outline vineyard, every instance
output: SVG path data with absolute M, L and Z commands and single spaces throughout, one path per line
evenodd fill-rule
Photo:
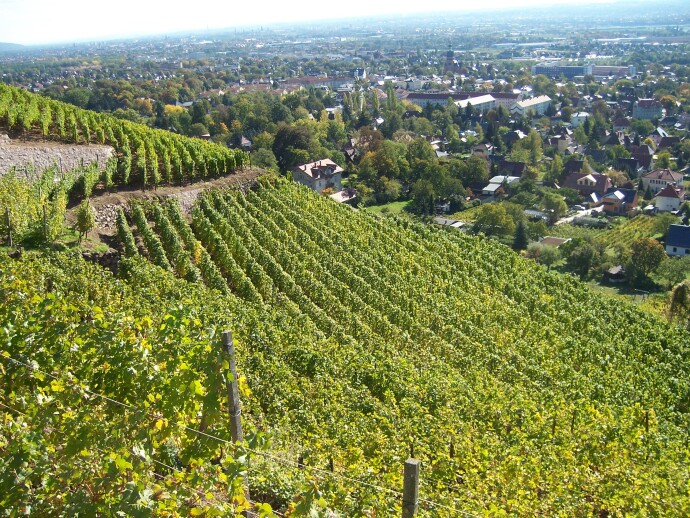
M 292 495 L 318 487 L 326 505 L 346 515 L 391 515 L 399 512 L 399 498 L 364 484 L 397 491 L 402 487 L 400 466 L 411 450 L 422 462 L 422 515 L 497 514 L 535 515 L 644 514 L 683 515 L 689 512 L 687 451 L 689 396 L 687 334 L 623 303 L 594 295 L 574 279 L 547 271 L 493 241 L 439 230 L 401 220 L 385 220 L 338 205 L 305 189 L 280 181 L 264 181 L 256 192 L 212 192 L 198 202 L 189 223 L 172 202 L 118 217 L 118 234 L 134 268 L 125 289 L 140 285 L 147 325 L 132 331 L 131 340 L 145 340 L 148 346 L 108 367 L 114 376 L 133 368 L 136 377 L 123 386 L 100 384 L 126 402 L 138 397 L 136 376 L 148 376 L 170 391 L 172 386 L 193 387 L 191 401 L 174 395 L 161 412 L 194 428 L 201 424 L 215 436 L 228 437 L 211 389 L 217 381 L 218 350 L 207 333 L 217 337 L 219 323 L 206 318 L 226 304 L 226 321 L 238 338 L 239 370 L 247 381 L 243 415 L 250 429 L 265 438 L 270 455 L 291 460 L 298 468 L 255 455 L 248 472 L 248 484 L 266 501 L 284 512 Z M 178 339 L 166 320 L 176 311 L 202 313 L 179 324 L 196 337 L 173 356 L 175 363 L 158 370 L 136 364 L 156 365 Z M 200 463 L 228 452 L 208 447 L 192 457 Z M 171 293 L 185 289 L 196 295 L 175 307 Z M 92 366 L 76 378 L 103 378 L 102 367 Z M 202 448 L 188 437 L 179 438 L 170 431 L 176 445 Z M 160 268 L 145 267 L 138 262 L 140 253 Z M 217 291 L 214 298 L 204 294 L 202 283 Z M 189 458 L 178 454 L 177 462 L 185 466 Z M 181 360 L 188 345 L 195 353 Z M 172 281 L 172 273 L 191 282 Z
M 102 171 L 102 185 L 107 188 L 118 185 L 130 185 L 146 189 L 166 184 L 184 184 L 195 180 L 222 176 L 248 164 L 248 157 L 246 153 L 201 140 L 188 138 L 166 131 L 153 129 L 108 115 L 85 110 L 0 83 L 0 126 L 15 136 L 54 140 L 74 144 L 104 144 L 112 146 L 116 152 L 116 163 Z
M 654 217 L 645 215 L 638 215 L 632 218 L 620 218 L 613 224 L 613 228 L 608 230 L 568 224 L 559 225 L 550 229 L 550 233 L 556 237 L 573 238 L 591 238 L 595 241 L 607 247 L 629 247 L 632 242 L 642 237 L 651 237 L 654 233 Z

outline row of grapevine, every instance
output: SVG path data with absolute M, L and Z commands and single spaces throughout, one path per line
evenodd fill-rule
M 165 208 L 180 237 L 180 246 L 191 251 L 202 240 L 233 292 L 253 302 L 254 311 L 280 312 L 285 328 L 302 329 L 313 338 L 285 342 L 256 334 L 245 372 L 257 400 L 250 414 L 265 426 L 278 450 L 296 451 L 315 466 L 331 457 L 351 475 L 391 488 L 400 481 L 389 469 L 397 464 L 413 442 L 416 456 L 424 462 L 423 493 L 443 505 L 481 513 L 494 507 L 507 513 L 578 514 L 657 511 L 668 514 L 690 506 L 683 489 L 689 466 L 683 452 L 688 426 L 687 335 L 627 305 L 594 296 L 577 280 L 550 272 L 490 240 L 443 231 L 401 220 L 385 220 L 338 205 L 303 188 L 281 181 L 253 192 L 210 193 L 200 199 L 192 214 L 193 233 L 175 205 Z M 329 481 L 328 495 L 335 507 L 356 515 L 368 508 L 388 511 L 375 496 Z M 649 504 L 658 491 L 674 498 Z M 433 507 L 430 514 L 453 516 L 452 512 Z M 646 481 L 631 493 L 630 480 Z M 278 474 L 269 481 L 280 485 Z
M 153 129 L 108 115 L 92 112 L 0 83 L 0 126 L 13 133 L 24 134 L 34 131 L 39 132 L 42 138 L 53 138 L 60 141 L 76 144 L 103 144 L 112 146 L 116 150 L 117 164 L 103 173 L 104 186 L 108 187 L 112 184 L 138 186 L 149 189 L 164 184 L 180 184 L 204 178 L 222 176 L 245 166 L 249 162 L 246 153 L 201 140 L 188 138 L 162 130 Z

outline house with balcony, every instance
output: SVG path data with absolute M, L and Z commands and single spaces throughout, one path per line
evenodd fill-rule
M 612 189 L 602 197 L 603 210 L 605 213 L 613 215 L 626 215 L 638 207 L 638 191 L 634 189 L 624 189 Z
M 613 187 L 611 179 L 606 175 L 594 172 L 588 173 L 580 172 L 570 174 L 566 177 L 562 187 L 574 189 L 588 201 L 597 204 L 601 201 L 602 197 Z

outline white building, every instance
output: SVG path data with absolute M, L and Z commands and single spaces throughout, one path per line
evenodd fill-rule
M 455 103 L 458 108 L 462 110 L 466 109 L 469 104 L 478 111 L 484 113 L 488 112 L 488 111 L 497 107 L 496 100 L 492 95 L 488 94 L 480 96 L 457 101 Z
M 669 184 L 681 184 L 683 180 L 683 173 L 675 172 L 669 169 L 656 169 L 642 176 L 641 181 L 645 190 L 649 188 L 652 193 L 655 194 L 662 190 Z
M 526 115 L 531 112 L 537 115 L 543 115 L 551 104 L 551 97 L 544 95 L 522 100 L 515 103 L 511 108 L 511 114 L 516 114 L 522 116 Z
M 571 127 L 576 128 L 585 123 L 585 122 L 591 115 L 587 112 L 578 112 L 571 115 L 571 121 L 570 119 Z
M 685 195 L 685 189 L 674 184 L 667 184 L 656 196 L 656 209 L 662 212 L 669 212 L 678 210 L 683 202 Z

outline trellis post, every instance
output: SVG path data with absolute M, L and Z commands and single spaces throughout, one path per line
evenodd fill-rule
M 402 500 L 402 518 L 412 518 L 417 515 L 418 505 L 419 483 L 419 478 L 421 462 L 413 458 L 409 458 L 405 461 L 404 468 L 403 495 Z

